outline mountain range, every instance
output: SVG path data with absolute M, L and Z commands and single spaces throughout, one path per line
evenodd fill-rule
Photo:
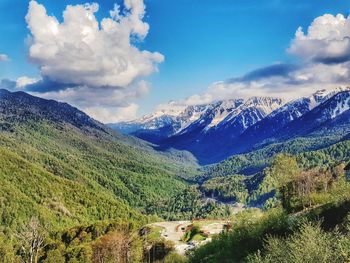
M 271 97 L 254 97 L 246 99 L 232 99 L 219 101 L 208 104 L 187 106 L 183 111 L 177 112 L 160 111 L 133 121 L 111 124 L 110 127 L 123 133 L 130 134 L 158 145 L 161 150 L 172 148 L 189 151 L 198 159 L 201 164 L 209 164 L 221 161 L 230 156 L 248 152 L 276 142 L 284 142 L 299 137 L 312 136 L 312 137 L 338 134 L 340 138 L 347 135 L 350 131 L 349 107 L 350 103 L 350 88 L 338 88 L 333 90 L 320 90 L 307 97 L 303 97 L 290 101 L 284 99 Z

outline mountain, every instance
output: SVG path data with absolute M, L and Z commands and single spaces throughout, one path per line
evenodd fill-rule
M 347 134 L 350 130 L 350 91 L 343 91 L 338 93 L 326 100 L 318 106 L 312 110 L 306 113 L 299 118 L 290 122 L 290 123 L 283 128 L 282 132 L 289 137 L 304 136 L 310 135 L 314 136 L 326 134 L 337 134 L 335 133 Z M 281 134 L 280 134 L 281 139 L 287 137 Z
M 164 112 L 159 112 L 132 122 L 110 125 L 110 127 L 130 134 L 151 142 L 159 144 L 161 149 L 175 148 L 190 151 L 198 158 L 201 163 L 211 162 L 215 160 L 220 160 L 225 156 L 229 155 L 227 147 L 229 143 L 232 139 L 279 107 L 284 103 L 282 99 L 266 97 L 253 97 L 247 100 L 241 99 L 233 99 L 220 101 L 208 104 L 194 106 L 190 106 L 176 115 L 170 115 Z M 215 152 L 219 155 L 214 157 L 212 150 L 220 146 L 220 150 Z M 229 141 L 221 139 L 228 137 Z
M 308 133 L 301 133 L 302 128 L 308 126 L 308 124 L 303 124 L 303 116 L 317 108 L 316 115 L 323 111 L 327 111 L 326 107 L 320 107 L 325 101 L 342 92 L 350 91 L 350 88 L 338 88 L 333 90 L 321 90 L 307 97 L 304 97 L 285 103 L 283 99 L 264 97 L 253 97 L 246 100 L 241 99 L 221 101 L 209 104 L 189 107 L 177 114 L 173 114 L 170 121 L 166 123 L 161 121 L 166 115 L 159 113 L 152 117 L 152 123 L 148 119 L 148 123 L 158 124 L 149 129 L 145 126 L 140 130 L 134 130 L 131 134 L 159 144 L 160 149 L 177 148 L 175 149 L 187 150 L 194 154 L 201 164 L 213 163 L 224 159 L 232 155 L 248 152 L 272 143 L 279 142 L 290 139 L 296 136 L 306 136 Z M 193 112 L 194 108 L 199 110 L 189 118 L 180 118 L 180 116 L 186 116 L 185 112 Z M 340 130 L 338 123 L 333 130 Z M 135 125 L 137 122 L 131 122 L 127 125 Z M 181 125 L 181 120 L 184 120 L 185 125 Z M 346 132 L 346 119 L 345 122 L 345 130 L 342 132 Z M 290 125 L 294 125 L 293 127 L 288 128 Z
M 185 129 L 166 140 L 162 141 L 162 147 L 172 147 L 178 149 L 185 149 L 193 153 L 202 163 L 218 161 L 227 156 L 233 154 L 231 145 L 234 139 L 244 131 L 251 126 L 262 119 L 274 110 L 283 104 L 282 100 L 277 98 L 261 97 L 262 98 L 254 97 L 247 100 L 230 100 L 225 102 L 221 102 L 215 107 L 205 112 L 200 118 Z
M 190 106 L 181 111 L 170 109 L 157 111 L 153 114 L 147 115 L 137 120 L 127 122 L 123 122 L 112 124 L 108 124 L 109 127 L 124 134 L 129 134 L 148 141 L 150 142 L 157 143 L 179 132 L 184 129 L 194 121 L 198 119 L 207 109 L 211 105 L 199 105 L 195 106 Z
M 151 145 L 138 139 L 118 134 L 106 126 L 98 122 L 79 110 L 67 104 L 35 97 L 23 92 L 11 92 L 0 89 L 0 188 L 1 226 L 13 229 L 28 221 L 31 216 L 38 216 L 42 222 L 50 223 L 55 228 L 66 227 L 97 222 L 101 220 L 117 220 L 145 222 L 149 219 L 143 214 L 152 214 L 157 212 L 157 207 L 174 195 L 186 188 L 188 184 L 181 178 L 195 173 L 195 169 L 190 162 L 190 158 L 182 158 L 181 152 L 156 152 Z
M 264 144 L 274 142 L 277 138 L 284 137 L 284 138 L 291 137 L 291 133 L 282 129 L 284 127 L 295 120 L 296 120 L 320 105 L 320 104 L 343 90 L 344 89 L 336 89 L 331 91 L 322 90 L 318 91 L 310 96 L 297 99 L 287 103 L 281 107 L 274 111 L 263 119 L 248 129 L 241 135 L 239 139 L 242 142 L 246 142 L 241 147 L 244 149 L 248 149 L 259 143 Z

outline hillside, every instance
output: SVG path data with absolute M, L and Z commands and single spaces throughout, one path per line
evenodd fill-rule
M 179 153 L 156 153 L 150 145 L 138 140 L 117 134 L 102 124 L 95 121 L 82 112 L 66 104 L 37 98 L 22 92 L 11 93 L 1 89 L 0 94 L 0 161 L 2 165 L 1 174 L 1 196 L 2 226 L 13 228 L 29 219 L 33 215 L 39 216 L 45 221 L 51 222 L 56 226 L 70 226 L 105 219 L 131 218 L 146 220 L 139 212 L 156 213 L 154 203 L 164 201 L 185 188 L 186 184 L 180 177 L 190 176 L 196 171 L 189 163 L 185 164 Z
M 315 167 L 311 170 L 303 168 L 298 159 L 289 155 L 281 154 L 276 157 L 271 164 L 264 172 L 266 176 L 263 181 L 263 186 L 260 190 L 274 191 L 274 197 L 270 196 L 270 203 L 260 209 L 252 208 L 232 217 L 230 228 L 219 235 L 210 242 L 190 253 L 189 262 L 247 262 L 251 263 L 298 262 L 347 262 L 350 257 L 348 248 L 350 239 L 349 224 L 350 198 L 349 194 L 350 186 L 349 181 L 344 172 L 344 166 L 347 162 L 333 164 L 328 167 Z
M 280 143 L 275 143 L 245 154 L 236 155 L 216 164 L 202 167 L 204 178 L 237 174 L 252 175 L 261 171 L 269 165 L 277 153 L 286 153 L 296 155 L 301 166 L 308 169 L 318 166 L 329 166 L 341 161 L 347 161 L 350 157 L 350 139 L 346 136 L 325 136 L 320 138 L 316 137 L 299 138 Z

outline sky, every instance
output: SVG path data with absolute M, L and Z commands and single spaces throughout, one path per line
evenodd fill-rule
M 12 90 L 23 90 L 38 96 L 67 102 L 81 109 L 102 122 L 113 122 L 132 119 L 157 109 L 170 110 L 232 97 L 267 96 L 282 96 L 290 98 L 311 93 L 316 89 L 347 85 L 350 79 L 350 19 L 348 19 L 350 4 L 348 0 L 178 0 L 107 0 L 91 2 L 72 0 L 51 1 L 47 0 L 28 1 L 24 0 L 0 0 L 0 36 L 0 87 Z

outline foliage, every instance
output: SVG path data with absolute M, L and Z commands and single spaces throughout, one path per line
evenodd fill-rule
M 250 152 L 233 156 L 217 164 L 204 167 L 202 177 L 207 178 L 225 176 L 236 174 L 242 174 L 251 175 L 260 172 L 271 164 L 275 156 L 280 153 L 290 154 L 296 156 L 299 167 L 305 169 L 309 169 L 317 167 L 332 167 L 336 163 L 340 161 L 347 161 L 350 157 L 350 140 L 345 140 L 343 136 L 333 135 L 335 136 L 311 137 L 298 138 L 281 143 L 270 144 L 259 149 L 253 149 Z
M 312 263 L 315 262 L 348 262 L 350 258 L 350 234 L 341 235 L 337 230 L 330 232 L 326 232 L 321 228 L 319 224 L 304 223 L 298 231 L 292 235 L 286 238 L 269 237 L 266 241 L 263 248 L 263 254 L 259 251 L 253 255 L 248 256 L 247 262 L 252 263 L 266 263 L 289 262 L 293 263 L 302 262 Z
M 232 214 L 233 212 L 232 208 L 228 205 L 220 204 L 215 201 L 205 199 L 203 195 L 199 189 L 198 185 L 192 185 L 169 200 L 164 207 L 163 213 L 160 213 L 160 215 L 168 220 L 181 220 L 185 219 L 208 218 L 225 218 Z
M 189 226 L 188 226 L 184 235 L 183 234 L 182 240 L 185 242 L 189 242 L 195 240 L 203 240 L 205 239 L 204 234 L 201 230 L 199 225 L 194 224 Z
M 286 226 L 287 216 L 281 210 L 270 210 L 268 213 L 264 214 L 257 210 L 249 210 L 242 213 L 232 219 L 232 231 L 227 233 L 222 234 L 209 243 L 195 250 L 194 254 L 190 258 L 190 262 L 199 262 L 203 263 L 208 262 L 242 262 L 246 256 L 262 247 L 265 237 L 269 234 L 282 234 L 287 231 Z
M 28 111 L 23 115 L 15 115 L 14 119 L 0 114 L 0 157 L 0 240 L 11 240 L 11 242 L 0 242 L 0 262 L 13 262 L 22 259 L 35 262 L 36 258 L 42 262 L 91 262 L 95 250 L 99 239 L 126 223 L 129 227 L 123 233 L 134 237 L 138 227 L 158 218 L 155 214 L 160 212 L 160 208 L 154 204 L 165 202 L 186 188 L 188 184 L 181 178 L 190 177 L 194 169 L 181 161 L 179 155 L 172 157 L 173 153 L 156 153 L 151 147 L 136 140 L 120 136 L 108 130 L 86 126 L 82 123 L 75 126 L 64 121 L 41 118 Z M 37 218 L 41 225 L 45 227 L 45 238 L 37 253 L 28 252 L 31 248 L 20 235 L 34 233 L 29 231 L 28 224 L 33 217 Z M 131 254 L 138 258 L 144 258 L 142 239 L 136 238 L 130 245 Z M 154 216 L 141 215 L 144 213 L 154 214 Z
M 290 183 L 293 182 L 300 173 L 300 170 L 296 161 L 296 159 L 291 156 L 281 154 L 276 156 L 271 166 L 272 167 L 267 168 L 265 172 L 266 172 L 266 179 L 272 181 L 273 188 L 277 190 L 279 195 L 280 195 L 283 208 L 290 209 L 290 195 L 289 197 L 290 191 Z
M 301 171 L 297 173 L 289 173 L 294 176 L 281 176 L 280 185 L 288 185 L 286 201 L 291 209 L 272 208 L 265 212 L 254 210 L 248 210 L 232 218 L 232 231 L 222 234 L 211 242 L 195 250 L 190 258 L 190 262 L 303 262 L 347 262 L 350 258 L 349 248 L 350 242 L 349 222 L 350 214 L 350 185 L 344 178 L 343 166 L 336 166 L 331 169 L 315 169 L 308 171 Z M 268 170 L 279 175 L 278 171 L 284 170 L 278 165 L 284 165 L 289 162 L 285 156 L 277 162 Z
M 206 181 L 201 185 L 201 189 L 206 196 L 216 197 L 224 201 L 234 201 L 242 203 L 246 203 L 248 196 L 248 192 L 247 187 L 245 181 L 246 181 L 246 177 L 238 175 L 232 175 L 234 176 L 221 177 L 217 177 L 210 179 Z

